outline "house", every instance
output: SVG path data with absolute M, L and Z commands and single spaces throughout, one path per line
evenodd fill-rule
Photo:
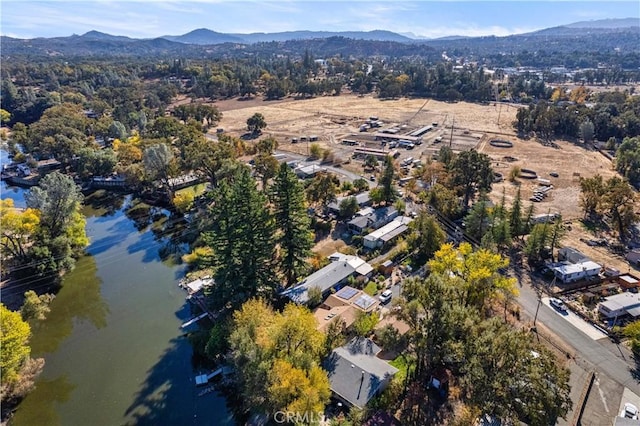
M 551 213 L 547 214 L 542 214 L 536 215 L 531 218 L 531 224 L 536 224 L 549 223 L 553 222 L 560 217 L 560 213 Z
M 578 250 L 571 247 L 563 247 L 558 250 L 558 261 L 565 261 L 569 263 L 576 264 L 584 261 L 588 261 L 592 260 Z
M 359 215 L 357 213 L 355 218 L 348 222 L 348 229 L 355 234 L 362 234 L 366 228 L 370 228 L 377 229 L 385 225 L 397 217 L 399 213 L 393 206 L 379 208 L 374 210 L 369 208 L 362 210 L 371 210 L 366 215 Z
M 404 216 L 399 216 L 387 224 L 365 236 L 363 240 L 363 244 L 365 248 L 372 249 L 379 248 L 392 241 L 396 238 L 404 233 L 408 230 L 408 224 L 414 219 Z
M 564 283 L 569 283 L 589 278 L 598 276 L 602 268 L 602 266 L 590 260 L 572 264 L 573 263 L 563 262 L 553 264 L 550 268 L 554 273 L 555 277 Z
M 640 316 L 640 293 L 625 292 L 606 297 L 605 300 L 598 305 L 598 310 L 601 315 L 606 318 L 616 318 L 628 315 L 632 316 L 634 318 Z
M 335 253 L 329 256 L 331 263 L 310 275 L 296 285 L 282 292 L 281 295 L 287 297 L 296 303 L 304 304 L 309 302 L 309 289 L 316 287 L 320 289 L 324 299 L 330 291 L 347 282 L 347 279 L 352 276 L 357 277 L 359 276 L 368 277 L 373 270 L 372 266 L 362 259 L 356 256 L 345 255 L 340 253 Z
M 361 337 L 356 337 L 344 346 L 334 349 L 329 357 L 325 360 L 324 367 L 328 373 L 332 393 L 337 398 L 350 406 L 362 408 L 374 397 L 383 391 L 389 383 L 391 379 L 399 370 L 376 356 L 381 350 L 374 342 L 369 339 Z
M 305 179 L 312 178 L 318 174 L 326 171 L 326 168 L 321 167 L 315 164 L 305 166 L 301 166 L 294 169 L 295 174 L 301 179 Z
M 371 200 L 369 196 L 369 192 L 366 191 L 361 193 L 353 195 L 355 197 L 359 207 L 363 208 L 371 205 Z M 338 214 L 340 210 L 340 203 L 344 200 L 351 197 L 350 195 L 346 197 L 340 197 L 335 200 L 327 205 L 328 210 L 333 213 Z
M 331 322 L 342 320 L 346 330 L 354 323 L 358 316 L 359 312 L 369 313 L 375 310 L 379 305 L 379 300 L 359 290 L 347 285 L 342 288 L 334 294 L 329 295 L 325 301 L 314 311 L 314 316 L 318 323 L 318 329 L 325 332 L 327 327 Z

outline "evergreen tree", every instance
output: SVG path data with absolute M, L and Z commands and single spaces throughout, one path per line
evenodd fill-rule
M 385 167 L 379 182 L 381 189 L 381 196 L 382 200 L 389 204 L 393 203 L 396 197 L 396 195 L 392 185 L 393 184 L 394 170 L 393 163 L 391 157 L 387 156 L 385 159 Z
M 456 157 L 451 166 L 453 184 L 460 188 L 463 196 L 463 202 L 464 206 L 468 206 L 470 200 L 472 200 L 477 192 L 490 192 L 494 177 L 490 164 L 490 158 L 485 154 L 472 150 L 462 152 Z
M 243 166 L 236 169 L 231 183 L 223 180 L 213 194 L 213 205 L 211 212 L 213 228 L 205 234 L 205 242 L 212 249 L 213 254 L 208 263 L 215 269 L 215 284 L 209 291 L 210 303 L 217 308 L 228 307 L 235 308 L 256 295 L 271 296 L 275 286 L 275 279 L 272 262 L 274 254 L 274 220 L 266 205 L 266 199 L 263 193 L 258 190 L 248 168 Z
M 510 211 L 509 222 L 511 234 L 512 238 L 523 234 L 524 229 L 524 225 L 522 215 L 522 204 L 520 188 L 518 186 L 517 194 Z
M 279 232 L 275 241 L 280 246 L 281 262 L 281 267 L 287 286 L 296 283 L 299 276 L 306 268 L 307 264 L 306 259 L 309 255 L 313 242 L 312 235 L 309 231 L 310 221 L 306 211 L 305 195 L 303 187 L 289 166 L 283 162 L 275 178 L 271 191 L 271 196 L 275 211 L 275 222 Z
M 425 211 L 421 211 L 417 217 L 409 226 L 414 230 L 408 240 L 408 244 L 411 249 L 416 251 L 416 257 L 418 264 L 422 265 L 433 256 L 433 255 L 446 240 L 446 235 L 434 217 Z
M 482 194 L 477 202 L 473 205 L 465 218 L 466 232 L 474 238 L 480 241 L 488 230 L 491 224 L 489 221 L 489 211 L 488 204 L 489 200 L 485 194 Z

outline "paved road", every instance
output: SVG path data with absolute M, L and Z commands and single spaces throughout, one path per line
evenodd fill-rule
M 540 302 L 537 321 L 544 324 L 547 328 L 551 330 L 563 341 L 575 349 L 577 361 L 585 361 L 593 366 L 597 372 L 604 374 L 616 382 L 626 387 L 635 393 L 640 395 L 640 381 L 634 377 L 632 372 L 636 366 L 631 353 L 623 347 L 613 343 L 607 338 L 596 340 L 586 334 L 564 318 L 554 309 Z M 533 319 L 538 305 L 538 296 L 534 288 L 528 285 L 522 285 L 520 289 L 519 303 L 528 317 Z

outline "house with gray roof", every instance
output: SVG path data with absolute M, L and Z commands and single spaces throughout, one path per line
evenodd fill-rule
M 353 197 L 355 197 L 358 204 L 361 209 L 367 206 L 370 206 L 372 202 L 369 195 L 369 191 L 364 191 L 366 192 L 359 193 L 351 196 L 341 197 L 338 198 L 334 201 L 328 204 L 327 207 L 328 210 L 333 213 L 338 214 L 340 210 L 340 203 L 344 200 Z
M 329 357 L 325 360 L 324 367 L 327 371 L 331 389 L 336 398 L 340 399 L 350 406 L 362 408 L 373 398 L 384 390 L 398 369 L 376 356 L 382 349 L 369 339 L 361 337 L 356 337 L 344 346 L 334 349 Z
M 341 285 L 346 283 L 349 277 L 369 276 L 374 268 L 364 260 L 356 256 L 346 255 L 339 253 L 335 253 L 328 257 L 331 262 L 326 266 L 310 275 L 296 285 L 282 292 L 281 295 L 287 297 L 296 303 L 305 304 L 309 302 L 309 289 L 316 287 L 320 289 L 324 298 L 328 295 L 331 289 L 335 289 Z
M 348 222 L 348 228 L 352 233 L 361 234 L 368 228 L 375 230 L 385 225 L 397 217 L 398 217 L 399 213 L 394 206 L 390 206 L 372 209 L 364 215 L 359 215 L 357 214 L 355 218 Z

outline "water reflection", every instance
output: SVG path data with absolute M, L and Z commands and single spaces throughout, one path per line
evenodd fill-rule
M 36 357 L 46 353 L 55 351 L 63 340 L 71 334 L 75 323 L 87 321 L 97 329 L 103 328 L 106 324 L 106 320 L 109 309 L 101 295 L 101 281 L 97 276 L 97 269 L 96 262 L 93 256 L 84 256 L 78 260 L 74 271 L 68 274 L 64 281 L 64 290 L 59 292 L 56 297 L 50 305 L 51 311 L 45 321 L 37 321 L 32 326 L 33 336 L 31 340 L 32 351 Z
M 72 392 L 76 386 L 69 383 L 67 376 L 61 376 L 56 379 L 50 380 L 39 380 L 35 389 L 31 392 L 30 397 L 24 400 L 19 407 L 18 413 L 11 422 L 11 426 L 55 425 L 62 424 L 57 408 L 58 404 L 68 401 Z

